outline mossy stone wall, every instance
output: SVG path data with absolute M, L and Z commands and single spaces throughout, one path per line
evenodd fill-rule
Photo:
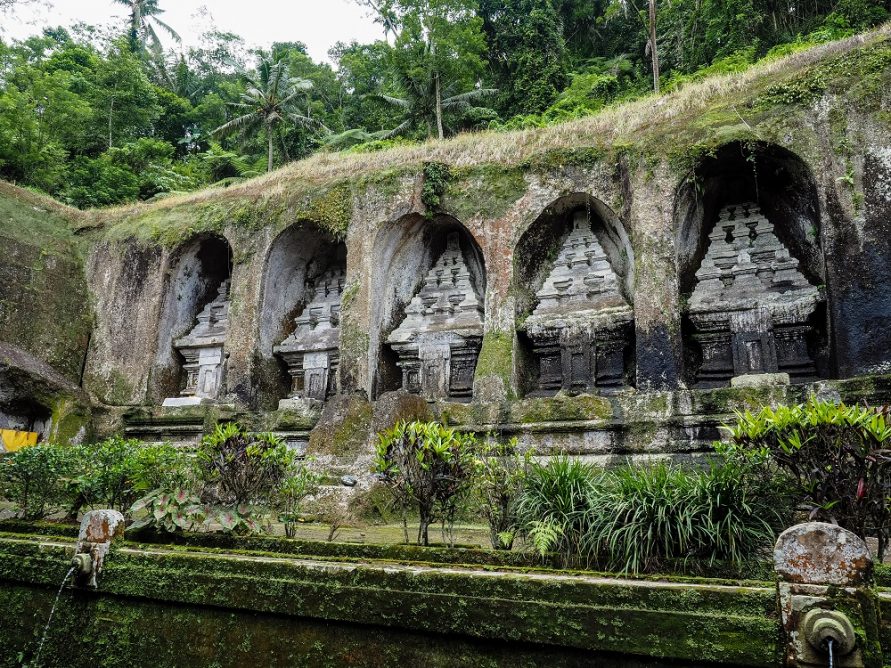
M 557 665 L 575 665 L 584 656 L 606 666 L 649 665 L 681 660 L 684 665 L 778 666 L 778 629 L 773 586 L 631 581 L 570 575 L 478 570 L 389 563 L 305 560 L 268 553 L 241 554 L 123 544 L 110 553 L 97 592 L 71 591 L 64 593 L 50 636 L 47 665 L 57 665 L 66 655 L 70 665 L 143 665 L 149 655 L 154 665 L 213 665 L 237 665 L 248 654 L 264 665 L 282 665 L 319 640 L 320 623 L 327 624 L 357 652 L 353 665 L 385 665 L 392 656 L 411 656 L 424 645 L 430 653 L 429 666 L 461 665 L 456 659 L 479 659 L 485 665 L 541 665 L 538 660 L 551 656 Z M 2 646 L 13 656 L 34 654 L 34 630 L 41 628 L 56 586 L 64 575 L 71 543 L 61 538 L 45 539 L 7 534 L 0 539 L 0 597 L 6 622 L 0 631 Z M 322 649 L 308 665 L 332 665 L 326 653 L 337 644 L 322 641 Z M 406 648 L 398 649 L 400 637 L 408 639 Z

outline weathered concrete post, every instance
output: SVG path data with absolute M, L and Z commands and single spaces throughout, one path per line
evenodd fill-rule
M 873 586 L 873 562 L 866 544 L 858 536 L 836 525 L 814 522 L 793 526 L 780 535 L 774 551 L 775 569 L 778 576 L 778 603 L 785 640 L 783 665 L 796 667 L 833 665 L 839 668 L 880 668 L 883 662 L 879 636 L 879 610 L 877 596 Z

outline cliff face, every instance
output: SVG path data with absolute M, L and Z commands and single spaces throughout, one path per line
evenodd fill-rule
M 59 236 L 21 240 L 31 221 L 16 217 L 17 235 L 3 248 L 3 301 L 16 304 L 0 313 L 0 340 L 19 346 L 76 381 L 88 335 L 92 331 L 83 384 L 96 403 L 115 406 L 156 405 L 178 390 L 181 368 L 170 341 L 186 332 L 218 263 L 231 280 L 226 378 L 227 400 L 250 411 L 272 411 L 289 383 L 271 347 L 285 337 L 302 303 L 299 289 L 290 302 L 269 296 L 283 271 L 306 280 L 316 259 L 344 241 L 346 273 L 340 312 L 340 389 L 374 398 L 399 384 L 400 373 L 385 343 L 449 233 L 457 232 L 479 275 L 474 281 L 484 305 L 484 334 L 475 373 L 473 407 L 464 423 L 502 423 L 514 409 L 504 406 L 527 392 L 536 364 L 521 328 L 555 259 L 565 224 L 582 209 L 621 273 L 624 294 L 635 312 L 625 376 L 632 392 L 673 392 L 695 384 L 698 359 L 685 309 L 720 208 L 738 201 L 757 201 L 811 284 L 822 288 L 826 302 L 814 317 L 810 355 L 822 378 L 843 378 L 891 373 L 891 136 L 891 39 L 881 32 L 803 52 L 735 76 L 706 80 L 660 98 L 643 100 L 560 126 L 518 133 L 485 133 L 374 154 L 319 155 L 260 178 L 226 189 L 173 197 L 155 203 L 86 213 L 69 224 L 78 230 L 78 243 L 59 221 Z M 75 249 L 84 247 L 86 280 L 96 313 L 91 331 L 84 284 Z M 226 245 L 230 259 L 214 261 L 207 244 Z
M 0 416 L 16 421 L 44 424 L 53 422 L 55 435 L 70 437 L 76 435 L 84 421 L 87 401 L 79 386 L 92 326 L 92 318 L 81 248 L 72 231 L 69 217 L 77 214 L 45 199 L 0 183 L 0 358 Z

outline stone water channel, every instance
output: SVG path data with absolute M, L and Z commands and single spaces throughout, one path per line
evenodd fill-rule
M 774 553 L 776 582 L 665 577 L 629 578 L 498 564 L 494 554 L 472 550 L 452 550 L 450 563 L 422 562 L 423 548 L 289 542 L 270 539 L 198 538 L 189 545 L 128 541 L 104 515 L 89 514 L 79 537 L 0 531 L 0 603 L 4 612 L 2 665 L 15 665 L 16 656 L 43 666 L 238 666 L 242 665 L 359 666 L 594 666 L 636 668 L 731 666 L 827 666 L 831 647 L 835 666 L 881 667 L 890 649 L 891 630 L 881 622 L 891 611 L 891 593 L 877 586 L 868 549 L 857 537 L 833 525 L 814 523 L 793 527 L 780 536 Z M 66 574 L 74 557 L 76 576 L 69 586 Z M 59 581 L 64 581 L 54 614 L 51 610 Z M 42 641 L 40 635 L 49 614 L 53 618 Z

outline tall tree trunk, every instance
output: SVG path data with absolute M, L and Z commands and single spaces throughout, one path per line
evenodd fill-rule
M 108 130 L 108 149 L 112 148 L 113 142 L 113 110 L 115 98 L 115 95 L 113 94 L 110 101 L 109 111 Z M 117 84 L 115 84 L 114 91 L 116 91 Z
M 270 127 L 267 132 L 268 138 L 268 161 L 267 172 L 271 172 L 273 168 L 273 133 Z
M 649 0 L 649 35 L 653 74 L 654 86 L 654 90 L 656 94 L 660 94 L 660 86 L 659 75 L 660 77 L 658 52 L 656 36 L 656 20 L 657 16 L 656 7 L 656 0 Z
M 434 74 L 435 80 L 436 111 L 436 117 L 438 137 L 441 141 L 444 137 L 442 114 L 442 108 L 441 85 L 439 71 Z

